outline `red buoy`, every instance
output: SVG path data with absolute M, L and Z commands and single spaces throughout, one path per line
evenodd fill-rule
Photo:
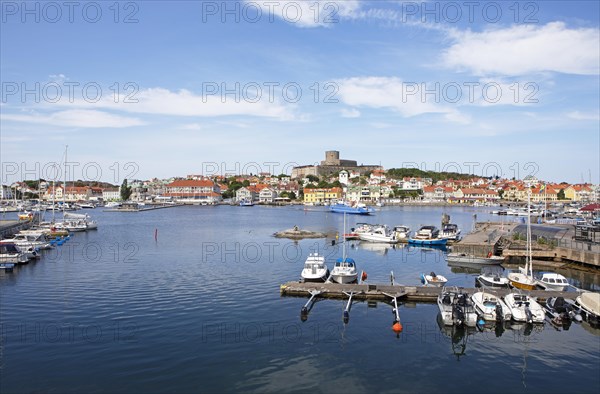
M 392 326 L 392 330 L 396 333 L 398 333 L 402 332 L 403 328 L 400 322 L 395 322 Z
M 361 280 L 364 281 L 367 279 L 367 273 L 364 271 L 362 271 L 362 273 Z

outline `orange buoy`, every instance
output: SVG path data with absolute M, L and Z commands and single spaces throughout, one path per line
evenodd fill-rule
M 367 273 L 364 271 L 362 271 L 362 273 L 361 280 L 364 281 L 367 279 Z
M 392 329 L 395 333 L 399 333 L 402 332 L 403 328 L 401 323 L 397 321 L 392 325 Z

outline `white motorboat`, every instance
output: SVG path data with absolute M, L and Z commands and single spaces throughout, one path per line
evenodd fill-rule
M 0 243 L 0 263 L 5 263 L 20 264 L 27 263 L 29 260 L 18 248 L 14 243 L 10 243 L 6 242 L 7 243 Z
M 543 323 L 545 318 L 545 313 L 543 308 L 534 298 L 524 294 L 510 293 L 504 297 L 504 302 L 508 307 L 512 315 L 513 320 L 518 322 L 535 323 Z
M 447 278 L 441 275 L 437 275 L 432 271 L 429 275 L 425 275 L 423 272 L 421 275 L 421 281 L 425 286 L 430 285 L 437 287 L 445 286 L 444 285 L 448 282 Z
M 352 258 L 338 258 L 331 272 L 331 279 L 336 282 L 341 284 L 352 283 L 357 281 L 358 275 L 355 262 Z
M 108 202 L 104 204 L 104 208 L 117 208 L 121 206 L 121 203 L 119 202 Z
M 576 298 L 576 302 L 580 309 L 584 317 L 588 322 L 588 323 L 596 325 L 600 324 L 600 293 L 592 292 L 584 292 Z
M 28 231 L 22 231 L 9 240 L 9 241 L 13 242 L 18 245 L 29 246 L 33 247 L 37 249 L 51 249 L 52 245 L 43 232 Z
M 447 254 L 447 261 L 457 263 L 479 264 L 486 265 L 499 265 L 504 261 L 504 257 L 492 255 L 490 254 L 486 257 L 477 257 L 469 254 L 453 252 Z
M 471 297 L 477 311 L 486 321 L 511 321 L 512 315 L 509 308 L 500 298 L 493 294 L 484 291 L 480 291 L 473 294 Z
M 437 302 L 444 325 L 448 325 L 461 326 L 465 325 L 469 327 L 475 327 L 477 323 L 477 314 L 473 304 L 467 294 L 462 292 L 458 288 L 455 287 L 451 288 L 444 288 L 437 298 Z
M 57 224 L 57 227 L 62 228 L 68 231 L 74 232 L 78 232 L 92 230 L 97 229 L 97 225 L 96 221 L 90 219 L 90 217 L 86 214 L 81 214 L 65 213 L 63 222 Z
M 409 227 L 408 226 L 398 225 L 400 226 L 395 226 L 392 231 L 396 234 L 396 238 L 400 240 L 407 240 L 410 236 L 411 231 Z
M 570 286 L 567 280 L 563 275 L 551 272 L 540 272 L 536 280 L 537 285 L 546 290 L 564 291 Z
M 358 233 L 359 239 L 363 241 L 383 243 L 392 243 L 390 244 L 398 243 L 400 240 L 396 237 L 396 233 L 391 230 L 387 225 L 373 225 L 370 229 Z
M 461 231 L 456 224 L 454 224 L 448 223 L 443 226 L 440 234 L 440 238 L 443 238 L 448 240 L 457 241 L 460 239 L 460 235 Z
M 302 281 L 314 281 L 321 282 L 326 280 L 329 274 L 329 270 L 325 264 L 325 260 L 323 256 L 322 256 L 317 253 L 310 253 L 305 262 L 304 267 L 301 273 Z
M 503 276 L 501 273 L 496 270 L 493 270 L 488 267 L 487 269 L 483 269 L 480 275 L 476 279 L 479 284 L 483 286 L 499 288 L 509 288 L 510 282 L 507 277 Z

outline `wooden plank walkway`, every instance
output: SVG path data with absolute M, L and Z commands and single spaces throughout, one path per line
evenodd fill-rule
M 438 295 L 443 291 L 441 287 L 394 285 L 388 284 L 349 284 L 302 282 L 294 281 L 280 285 L 280 292 L 282 296 L 310 297 L 312 292 L 316 291 L 320 292 L 319 297 L 337 299 L 347 299 L 350 292 L 354 293 L 353 299 L 362 300 L 379 300 L 383 301 L 390 300 L 392 295 L 408 301 L 425 302 L 436 302 Z M 536 298 L 540 302 L 545 303 L 547 298 L 560 296 L 567 298 L 575 299 L 580 293 L 574 292 L 563 292 L 555 291 L 536 290 L 522 292 Z M 515 291 L 511 289 L 490 288 L 486 288 L 485 291 L 499 296 L 503 296 Z M 458 288 L 470 295 L 480 290 L 475 288 Z

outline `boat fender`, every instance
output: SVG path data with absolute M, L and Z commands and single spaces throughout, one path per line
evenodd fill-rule
M 487 256 L 489 258 L 491 258 L 492 254 L 492 252 L 490 251 Z

